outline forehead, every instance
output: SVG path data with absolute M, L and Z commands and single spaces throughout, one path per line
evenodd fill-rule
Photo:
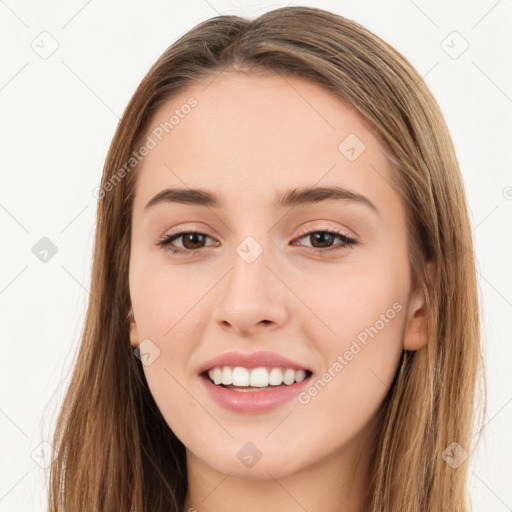
M 134 209 L 142 210 L 150 198 L 163 189 L 172 187 L 209 189 L 229 198 L 238 206 L 246 206 L 252 201 L 266 201 L 270 205 L 276 198 L 275 192 L 293 187 L 328 186 L 343 186 L 372 197 L 394 194 L 392 190 L 382 192 L 383 186 L 391 187 L 389 164 L 376 137 L 364 120 L 348 103 L 317 85 L 296 77 L 279 75 L 265 76 L 240 72 L 230 72 L 211 76 L 185 89 L 161 106 L 154 117 L 144 140 L 152 140 L 152 148 L 138 166 Z

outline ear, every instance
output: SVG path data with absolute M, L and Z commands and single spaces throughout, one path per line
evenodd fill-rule
M 407 313 L 407 321 L 404 334 L 404 349 L 410 351 L 417 350 L 426 345 L 428 338 L 427 310 L 425 296 L 422 287 L 418 285 L 417 289 L 412 292 Z M 433 274 L 434 268 L 433 262 L 427 262 L 426 267 L 427 277 L 430 283 Z
M 138 331 L 133 311 L 133 307 L 131 307 L 127 317 L 128 323 L 129 321 L 130 335 L 130 344 L 132 348 L 136 348 L 139 344 L 139 340 Z

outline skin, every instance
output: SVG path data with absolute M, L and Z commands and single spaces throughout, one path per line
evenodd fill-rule
M 144 370 L 151 391 L 166 422 L 186 447 L 189 488 L 184 510 L 211 511 L 362 511 L 367 487 L 371 433 L 378 427 L 376 414 L 392 382 L 403 349 L 417 350 L 427 342 L 425 299 L 420 290 L 412 290 L 409 270 L 405 207 L 391 183 L 390 168 L 379 143 L 362 118 L 343 101 L 315 85 L 298 78 L 230 72 L 191 86 L 161 107 L 153 119 L 152 128 L 164 122 L 192 96 L 199 102 L 142 161 L 138 168 L 133 211 L 129 280 L 134 315 L 130 333 L 132 348 L 148 338 L 161 352 Z M 246 352 L 269 350 L 301 362 L 314 371 L 312 382 L 323 375 L 366 327 L 375 325 L 381 315 L 398 303 L 402 309 L 355 355 L 307 405 L 294 399 L 267 413 L 241 414 L 221 408 L 206 395 L 197 376 L 198 367 L 208 359 L 231 350 Z M 333 200 L 278 210 L 271 205 L 276 193 L 296 187 L 340 185 L 365 196 L 375 204 L 378 214 L 366 205 L 346 200 Z M 202 188 L 223 196 L 223 208 L 173 203 L 159 204 L 144 212 L 147 202 L 165 188 Z M 175 255 L 156 244 L 160 238 L 189 227 L 207 235 L 204 239 L 177 238 L 173 246 L 189 251 L 204 248 L 193 256 Z M 343 248 L 337 235 L 322 246 L 304 232 L 319 232 L 336 228 L 359 242 L 351 248 Z M 352 162 L 337 147 L 351 132 L 364 142 L 365 150 Z M 251 265 L 235 251 L 246 236 L 252 236 L 264 251 Z M 249 440 L 263 453 L 257 464 L 247 468 L 236 455 Z M 339 248 L 323 255 L 313 254 L 314 248 Z

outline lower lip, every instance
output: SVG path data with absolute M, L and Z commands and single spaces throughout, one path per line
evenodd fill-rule
M 300 382 L 289 385 L 282 385 L 259 391 L 235 391 L 220 385 L 216 385 L 210 381 L 207 377 L 199 376 L 206 390 L 216 403 L 229 410 L 242 413 L 255 413 L 267 411 L 275 408 L 282 404 L 291 400 L 297 396 L 309 383 L 311 376 Z

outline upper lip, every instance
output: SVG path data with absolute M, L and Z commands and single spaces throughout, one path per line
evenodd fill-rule
M 200 366 L 199 373 L 200 374 L 215 367 L 230 366 L 239 366 L 247 368 L 268 367 L 277 367 L 290 368 L 296 370 L 306 370 L 311 371 L 305 366 L 295 361 L 275 353 L 266 351 L 261 351 L 250 353 L 233 352 L 225 353 L 207 361 Z

